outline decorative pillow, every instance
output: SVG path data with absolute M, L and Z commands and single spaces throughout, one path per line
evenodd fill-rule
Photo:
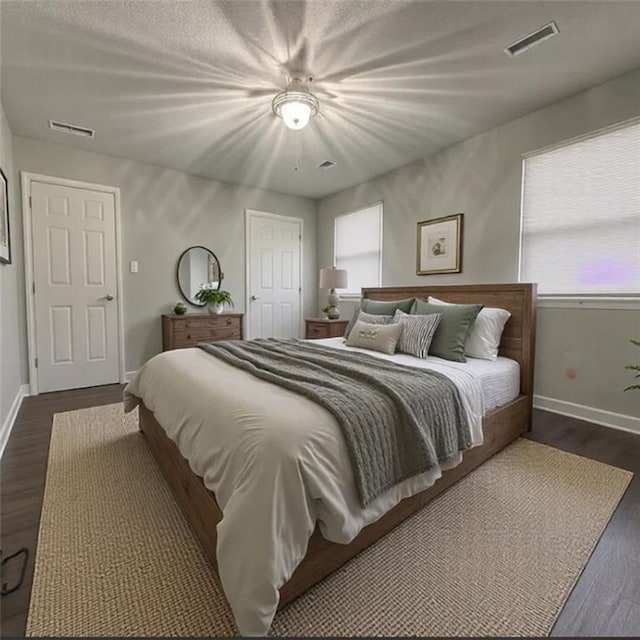
M 410 298 L 401 300 L 383 301 L 365 298 L 361 302 L 361 309 L 368 313 L 376 315 L 388 315 L 393 316 L 398 309 L 406 313 L 409 313 L 414 302 L 415 302 L 415 298 Z
M 500 341 L 506 323 L 511 315 L 509 311 L 499 308 L 490 308 L 484 307 L 480 312 L 477 317 L 472 330 L 465 347 L 465 355 L 471 357 L 493 361 L 497 360 Z M 452 304 L 430 296 L 429 301 L 430 304 L 451 306 Z
M 426 315 L 436 313 L 443 315 L 437 327 L 429 349 L 429 354 L 449 360 L 460 362 L 466 362 L 465 354 L 465 347 L 472 330 L 476 317 L 484 306 L 480 304 L 474 305 L 439 305 L 431 304 L 417 299 L 412 309 L 412 315 Z
M 403 331 L 403 325 L 399 324 L 377 324 L 365 323 L 357 320 L 346 342 L 347 346 L 358 347 L 377 351 L 391 355 L 395 352 L 397 343 Z
M 355 322 L 359 320 L 366 323 L 375 324 L 391 324 L 393 321 L 393 315 L 378 315 L 367 313 L 358 308 L 355 310 L 351 320 L 345 331 L 344 337 L 348 338 L 349 334 L 352 329 Z
M 409 315 L 398 309 L 394 316 L 394 322 L 404 326 L 403 330 L 397 345 L 398 351 L 412 355 L 423 359 L 427 358 L 429 349 L 433 336 L 442 317 L 440 313 L 425 315 Z
M 350 333 L 359 317 L 360 311 L 361 313 L 361 308 L 359 303 L 354 309 L 352 316 L 345 330 L 344 336 L 345 340 L 348 338 Z
M 363 311 L 368 314 L 378 316 L 388 316 L 391 322 L 396 309 L 400 309 L 408 314 L 415 299 L 411 298 L 397 301 L 382 301 L 367 299 L 363 299 L 360 305 L 355 309 L 351 319 L 345 331 L 344 338 L 348 337 L 356 321 L 358 320 L 360 311 Z

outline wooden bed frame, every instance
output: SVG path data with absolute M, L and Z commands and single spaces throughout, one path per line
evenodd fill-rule
M 509 310 L 512 314 L 503 333 L 499 353 L 520 362 L 520 394 L 518 398 L 486 415 L 483 421 L 484 444 L 466 452 L 460 465 L 443 473 L 442 478 L 429 488 L 402 501 L 378 520 L 364 528 L 352 542 L 346 545 L 331 542 L 324 539 L 317 528 L 310 539 L 307 554 L 290 579 L 280 590 L 280 608 L 293 600 L 399 524 L 419 509 L 530 428 L 532 411 L 535 331 L 536 284 L 519 284 L 430 286 L 372 288 L 362 289 L 362 297 L 380 300 L 395 300 L 412 297 L 426 299 L 430 295 L 456 303 L 481 303 L 488 307 L 497 307 Z M 206 555 L 216 569 L 216 527 L 222 516 L 214 495 L 192 471 L 186 461 L 155 419 L 153 413 L 141 402 L 139 414 L 139 423 L 152 452 L 171 486 Z

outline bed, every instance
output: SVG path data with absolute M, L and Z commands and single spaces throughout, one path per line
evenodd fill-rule
M 279 607 L 286 605 L 392 529 L 443 491 L 530 428 L 531 423 L 535 326 L 535 284 L 515 284 L 369 288 L 362 291 L 362 297 L 377 300 L 399 300 L 410 297 L 424 299 L 433 296 L 455 303 L 479 303 L 508 310 L 511 315 L 502 335 L 498 363 L 473 362 L 470 366 L 433 362 L 431 367 L 450 367 L 451 373 L 462 385 L 467 378 L 484 410 L 480 417 L 482 444 L 465 452 L 461 463 L 431 478 L 420 478 L 421 484 L 408 482 L 367 511 L 341 505 L 342 510 L 357 515 L 331 523 L 326 512 L 308 538 L 308 545 L 291 552 L 287 571 L 277 569 L 272 580 L 279 594 L 256 594 L 255 602 L 270 602 Z M 204 448 L 189 441 L 193 433 L 176 427 L 183 419 L 180 395 L 171 381 L 190 371 L 191 364 L 212 356 L 181 350 L 173 353 L 174 368 L 166 380 L 138 401 L 140 426 L 152 452 L 173 490 L 205 553 L 214 567 L 218 566 L 218 537 L 224 526 L 222 503 L 229 523 L 232 518 L 227 488 L 221 483 L 217 496 L 204 485 L 217 486 L 215 477 L 205 479 L 196 472 L 203 469 Z M 266 634 L 273 612 L 267 603 L 257 612 L 243 609 L 236 594 L 229 599 L 241 633 L 246 636 Z M 264 387 L 256 387 L 246 411 L 239 405 L 234 408 L 254 420 L 256 403 L 278 401 L 278 391 L 259 399 L 261 392 L 273 393 Z M 263 552 L 272 572 L 273 555 L 288 554 L 287 530 L 281 528 L 280 533 L 287 542 Z M 228 371 L 223 371 L 224 379 L 215 384 L 230 392 L 245 380 Z M 251 579 L 246 577 L 243 585 L 223 584 L 228 596 L 236 590 L 253 591 Z M 238 546 L 243 535 L 256 535 L 245 516 L 245 525 L 238 533 Z M 241 555 L 234 560 L 239 576 L 248 569 Z M 311 407 L 300 405 L 299 410 L 311 420 L 318 418 Z M 268 496 L 255 501 L 269 512 Z M 323 341 L 335 348 L 341 348 L 341 339 Z M 306 504 L 315 505 L 319 500 L 300 501 L 301 511 Z M 295 503 L 297 496 L 287 495 L 284 502 Z M 520 388 L 513 389 L 514 369 Z M 314 516 L 306 514 L 306 527 Z M 189 402 L 198 403 L 202 393 Z M 287 481 L 288 491 L 295 482 Z M 255 591 L 264 588 L 256 583 Z

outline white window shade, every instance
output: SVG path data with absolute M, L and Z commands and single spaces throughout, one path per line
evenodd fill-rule
M 524 162 L 522 216 L 521 280 L 537 282 L 539 294 L 562 295 L 640 295 L 640 122 L 585 139 L 526 158 Z
M 340 294 L 360 294 L 361 288 L 381 286 L 382 234 L 382 203 L 376 204 L 335 218 L 335 246 L 334 250 L 335 266 L 339 269 L 345 269 L 348 273 L 348 289 Z

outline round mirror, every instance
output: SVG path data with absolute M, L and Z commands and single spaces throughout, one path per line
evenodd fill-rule
M 195 246 L 187 249 L 180 256 L 177 267 L 177 278 L 178 286 L 183 297 L 190 303 L 197 306 L 203 307 L 206 306 L 195 298 L 196 294 L 205 283 L 210 288 L 219 290 L 223 276 L 218 259 L 213 252 L 203 246 Z

